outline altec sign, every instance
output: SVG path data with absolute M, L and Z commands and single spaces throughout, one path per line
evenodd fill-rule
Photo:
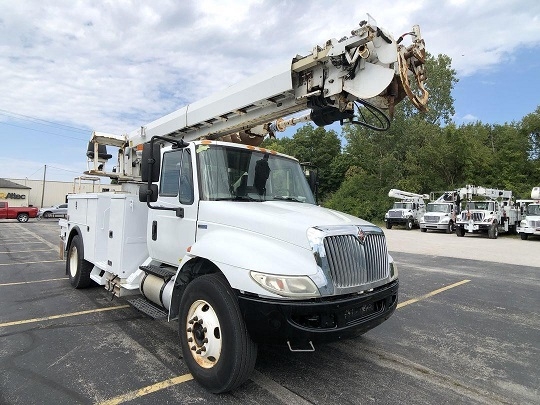
M 26 197 L 25 195 L 13 193 L 4 193 L 0 192 L 0 199 L 25 199 Z

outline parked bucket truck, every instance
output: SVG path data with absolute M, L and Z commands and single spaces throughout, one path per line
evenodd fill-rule
M 531 199 L 535 201 L 528 204 L 525 213 L 525 217 L 521 220 L 520 224 L 517 229 L 517 233 L 518 232 L 522 240 L 527 240 L 530 235 L 540 236 L 540 187 L 534 187 L 531 192 Z
M 384 221 L 385 221 L 387 229 L 391 229 L 393 225 L 405 225 L 406 230 L 411 230 L 414 226 L 419 226 L 420 220 L 423 216 L 425 212 L 425 204 L 424 200 L 429 198 L 427 194 L 422 195 L 395 189 L 391 189 L 388 194 L 389 197 L 395 198 L 401 201 L 394 203 L 392 208 L 385 215 Z
M 507 190 L 492 189 L 479 186 L 468 185 L 465 187 L 457 190 L 461 201 L 464 202 L 461 213 L 456 219 L 456 235 L 461 238 L 467 233 L 482 232 L 487 233 L 489 239 L 496 239 L 500 232 L 516 233 L 517 226 L 521 219 L 521 214 L 520 209 L 516 207 L 512 198 L 512 192 Z
M 387 128 L 389 111 L 407 95 L 418 108 L 425 110 L 428 95 L 424 88 L 424 44 L 417 25 L 409 34 L 413 42 L 406 48 L 370 18 L 353 29 L 350 37 L 329 40 L 306 56 L 297 56 L 281 66 L 248 79 L 217 94 L 193 103 L 123 136 L 94 132 L 88 152 L 89 175 L 109 176 L 122 184 L 122 192 L 68 195 L 68 219 L 60 221 L 68 277 L 74 288 L 84 288 L 96 283 L 151 316 L 177 320 L 183 358 L 195 380 L 214 393 L 229 391 L 248 379 L 254 367 L 258 343 L 284 344 L 291 351 L 312 351 L 318 343 L 361 334 L 387 320 L 396 308 L 398 299 L 398 273 L 381 228 L 358 218 L 317 206 L 300 165 L 295 158 L 259 147 L 264 137 L 299 121 L 311 121 L 320 126 L 338 122 L 374 126 L 360 119 L 370 112 L 381 119 L 380 131 Z M 115 171 L 107 171 L 108 145 L 119 149 Z M 310 110 L 301 118 L 287 115 Z
M 435 230 L 443 230 L 447 233 L 451 233 L 455 231 L 455 216 L 459 213 L 458 209 L 458 205 L 456 201 L 456 191 L 446 191 L 434 201 L 430 202 L 426 205 L 426 212 L 420 219 L 419 227 L 422 232 L 427 232 L 428 229 Z

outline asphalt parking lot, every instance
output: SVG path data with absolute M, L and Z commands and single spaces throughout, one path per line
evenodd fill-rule
M 317 347 L 314 353 L 292 353 L 281 347 L 261 347 L 252 379 L 235 391 L 221 395 L 210 394 L 193 381 L 180 355 L 175 322 L 152 320 L 101 288 L 73 290 L 66 276 L 64 262 L 58 258 L 58 220 L 31 221 L 24 224 L 0 219 L 0 404 L 146 404 L 150 403 L 281 404 L 540 404 L 540 240 L 518 241 L 524 250 L 519 256 L 528 255 L 524 264 L 497 260 L 494 254 L 488 255 L 492 260 L 473 260 L 488 248 L 511 255 L 514 238 L 501 237 L 487 246 L 482 238 L 399 230 L 387 232 L 390 250 L 398 264 L 400 279 L 400 304 L 394 315 L 386 322 L 359 338 Z M 464 241 L 466 248 L 451 246 L 452 255 L 443 251 L 455 240 Z M 418 244 L 415 233 L 424 240 Z M 441 245 L 441 252 L 431 245 Z

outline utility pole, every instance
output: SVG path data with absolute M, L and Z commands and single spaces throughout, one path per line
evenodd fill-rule
M 44 165 L 43 183 L 42 188 L 41 204 L 40 207 L 43 207 L 44 197 L 45 184 L 46 174 L 46 165 Z

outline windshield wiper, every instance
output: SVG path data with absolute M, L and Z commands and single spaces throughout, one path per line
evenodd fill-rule
M 273 199 L 278 200 L 290 201 L 299 202 L 305 202 L 297 198 L 289 196 L 273 196 Z
M 215 201 L 261 201 L 257 199 L 256 199 L 246 195 L 247 196 L 236 196 L 217 198 L 211 200 Z

